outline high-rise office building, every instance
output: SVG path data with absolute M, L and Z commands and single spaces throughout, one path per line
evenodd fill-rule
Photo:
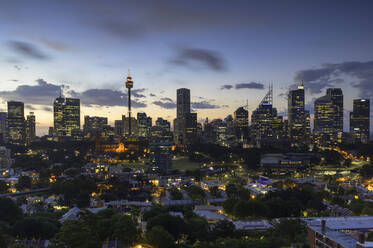
M 327 89 L 327 94 L 315 100 L 314 129 L 314 135 L 320 142 L 325 143 L 332 143 L 341 142 L 340 138 L 343 131 L 343 97 L 341 89 L 337 88 L 333 88 L 331 89 Z
M 67 136 L 72 136 L 73 130 L 80 130 L 80 99 L 57 97 L 54 102 L 54 136 L 60 137 Z
M 353 101 L 353 110 L 350 114 L 350 134 L 352 135 L 353 141 L 353 142 L 358 143 L 363 143 L 365 144 L 369 142 L 370 136 L 370 100 L 368 99 L 356 99 L 354 100 Z
M 252 115 L 251 136 L 252 138 L 261 143 L 265 143 L 274 139 L 278 139 L 283 138 L 284 133 L 283 122 L 282 116 L 277 116 L 277 109 L 273 107 L 272 98 L 273 100 L 273 90 L 271 85 L 266 95 L 262 100 L 257 108 L 253 111 Z
M 98 132 L 101 132 L 104 128 L 107 125 L 108 121 L 107 117 L 101 117 L 95 116 L 91 117 L 89 116 L 85 116 L 84 118 L 83 133 L 86 135 L 90 133 L 92 135 Z
M 7 123 L 8 113 L 6 112 L 0 112 L 0 143 L 6 143 L 7 141 L 7 132 L 8 128 L 7 127 Z
M 179 88 L 181 89 L 177 89 L 177 118 L 181 118 L 185 116 L 183 115 L 190 113 L 190 103 L 191 105 L 190 98 L 190 90 L 185 88 Z
M 156 126 L 158 126 L 162 128 L 166 131 L 170 131 L 170 122 L 160 117 L 156 120 L 156 123 L 155 121 Z
M 138 136 L 143 137 L 148 137 L 149 135 L 150 129 L 152 126 L 152 118 L 147 116 L 146 113 L 142 112 L 138 112 L 137 115 Z
M 187 145 L 191 144 L 195 142 L 197 137 L 197 113 L 189 113 L 184 115 L 184 123 L 183 144 Z
M 150 152 L 149 157 L 151 169 L 156 172 L 161 173 L 167 173 L 171 171 L 172 167 L 172 147 L 170 141 L 167 137 L 152 137 L 152 138 L 149 144 Z M 158 126 L 154 128 L 158 128 L 161 130 Z
M 195 141 L 197 130 L 197 113 L 190 113 L 190 90 L 188 89 L 182 88 L 177 90 L 177 117 L 174 121 L 174 134 L 175 142 L 178 144 L 188 145 Z
M 296 141 L 300 141 L 305 139 L 306 133 L 306 128 L 305 103 L 305 97 L 304 88 L 303 84 L 299 85 L 297 89 L 289 91 L 288 100 L 288 134 L 290 139 Z
M 12 101 L 8 102 L 8 117 L 7 121 L 8 125 L 8 134 L 9 142 L 13 144 L 24 145 L 25 143 L 25 128 L 24 107 L 24 103 L 22 102 L 21 102 Z
M 131 118 L 131 122 L 129 122 L 129 118 L 124 115 L 122 115 L 123 133 L 124 136 L 137 136 L 138 130 L 138 125 L 136 118 L 132 117 Z M 131 127 L 131 133 L 128 132 L 130 132 L 129 130 Z
M 30 112 L 28 116 L 27 114 L 26 125 L 26 144 L 30 144 L 31 142 L 35 141 L 36 135 L 36 119 L 34 113 L 35 112 Z
M 119 136 L 119 137 L 123 136 L 124 127 L 123 126 L 123 121 L 121 120 L 115 120 L 114 125 L 114 131 L 115 135 Z
M 343 107 L 344 109 L 343 100 L 343 96 L 342 89 L 340 88 L 330 88 L 328 89 L 327 90 L 327 94 L 330 98 L 332 100 L 333 104 L 335 107 L 334 126 L 334 129 L 338 132 L 343 132 Z
M 248 138 L 249 117 L 249 112 L 242 107 L 239 107 L 234 113 L 234 124 L 235 134 L 237 138 L 238 139 L 243 140 Z

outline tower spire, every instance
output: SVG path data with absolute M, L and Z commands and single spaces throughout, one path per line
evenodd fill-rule
M 133 83 L 132 79 L 130 75 L 130 70 L 128 70 L 128 75 L 126 79 L 125 86 L 128 90 L 128 124 L 129 136 L 133 135 L 132 134 L 131 123 L 131 88 L 133 88 Z

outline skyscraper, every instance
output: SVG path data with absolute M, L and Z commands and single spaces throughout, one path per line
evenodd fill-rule
M 314 135 L 320 142 L 327 143 L 333 143 L 340 142 L 339 138 L 341 133 L 343 130 L 343 99 L 342 90 L 338 88 L 327 89 L 327 94 L 315 100 L 314 128 Z
M 174 121 L 174 133 L 175 143 L 180 144 L 187 145 L 191 143 L 195 140 L 197 129 L 197 113 L 190 113 L 190 90 L 185 88 L 180 88 L 182 89 L 177 89 L 177 117 Z
M 8 103 L 8 134 L 9 142 L 13 144 L 24 145 L 25 143 L 25 128 L 24 107 L 24 103 L 22 102 L 11 101 L 9 102 Z
M 131 121 L 129 121 L 130 119 L 124 115 L 122 115 L 123 134 L 125 136 L 137 136 L 138 132 L 138 125 L 136 118 L 132 117 L 131 116 Z
M 304 88 L 303 84 L 299 85 L 297 89 L 289 91 L 288 100 L 288 133 L 290 139 L 295 141 L 299 141 L 304 140 L 306 133 L 306 128 L 305 103 L 305 97 Z
M 353 112 L 350 113 L 350 134 L 352 135 L 353 141 L 353 142 L 358 143 L 368 143 L 370 138 L 370 100 L 368 99 L 356 99 L 354 100 L 353 101 Z
M 72 136 L 72 130 L 80 130 L 80 99 L 57 97 L 54 102 L 54 133 L 56 137 Z
M 101 117 L 95 116 L 91 117 L 89 116 L 85 116 L 84 119 L 83 131 L 85 135 L 89 134 L 90 133 L 92 135 L 98 132 L 101 132 L 104 128 L 107 125 L 108 121 L 107 117 Z
M 137 115 L 138 136 L 143 137 L 147 137 L 149 134 L 150 129 L 152 125 L 152 118 L 147 116 L 146 113 L 142 112 L 138 112 Z
M 115 120 L 114 125 L 114 131 L 115 135 L 119 136 L 119 137 L 123 136 L 124 127 L 123 125 L 123 121 L 121 120 Z
M 332 101 L 335 108 L 334 122 L 333 126 L 337 133 L 338 132 L 343 132 L 343 96 L 342 89 L 340 88 L 331 88 L 327 89 L 327 94 L 330 98 Z
M 166 131 L 168 131 L 169 133 L 170 129 L 170 122 L 160 117 L 156 120 L 155 124 L 160 127 Z
M 185 88 L 179 88 L 181 89 L 177 89 L 177 118 L 181 118 L 185 116 L 184 115 L 189 113 L 191 112 L 190 109 L 190 90 Z
M 6 112 L 0 112 L 0 142 L 2 143 L 6 143 L 7 141 L 7 132 L 8 128 L 7 127 L 7 123 L 8 113 Z
M 36 136 L 36 119 L 34 113 L 35 112 L 30 112 L 28 116 L 27 114 L 26 125 L 26 144 L 29 144 L 35 140 Z
M 234 113 L 234 124 L 235 134 L 237 138 L 241 140 L 249 138 L 248 137 L 248 132 L 249 122 L 248 115 L 248 111 L 243 108 L 244 107 L 239 107 Z
M 282 117 L 277 115 L 277 109 L 273 107 L 273 90 L 271 85 L 266 95 L 262 100 L 257 108 L 253 111 L 252 115 L 251 136 L 258 142 L 263 143 L 270 142 L 277 139 L 282 138 L 284 129 L 283 127 L 284 123 Z

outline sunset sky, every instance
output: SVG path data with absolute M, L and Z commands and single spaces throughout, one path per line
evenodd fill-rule
M 348 129 L 348 113 L 352 107 L 352 98 L 369 97 L 373 94 L 373 1 L 324 1 L 295 0 L 251 1 L 202 0 L 196 1 L 126 1 L 66 0 L 62 1 L 44 0 L 2 0 L 0 4 L 0 110 L 6 111 L 6 100 L 19 100 L 25 102 L 26 112 L 34 111 L 37 119 L 37 132 L 44 135 L 53 122 L 52 102 L 62 91 L 64 96 L 81 98 L 82 120 L 84 115 L 107 116 L 111 124 L 123 114 L 127 114 L 124 82 L 129 68 L 134 81 L 133 109 L 135 113 L 143 111 L 155 119 L 161 117 L 171 120 L 176 116 L 175 104 L 177 88 L 190 88 L 192 97 L 192 109 L 198 113 L 198 119 L 223 118 L 248 101 L 250 115 L 267 91 L 267 87 L 271 82 L 274 87 L 274 104 L 282 114 L 286 115 L 287 104 L 286 95 L 288 90 L 301 80 L 305 82 L 307 107 L 312 111 L 313 100 L 325 93 L 326 87 L 341 87 L 345 96 L 345 129 Z

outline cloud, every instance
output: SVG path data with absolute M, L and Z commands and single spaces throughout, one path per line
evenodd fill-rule
M 160 99 L 163 101 L 172 102 L 174 101 L 172 99 L 167 97 L 164 97 Z
M 51 105 L 53 101 L 60 93 L 63 86 L 61 85 L 56 85 L 49 83 L 42 79 L 36 79 L 37 85 L 19 85 L 15 90 L 11 91 L 0 91 L 0 98 L 6 101 L 16 100 L 18 101 L 22 101 L 28 104 Z
M 42 60 L 46 60 L 50 58 L 46 55 L 36 47 L 33 45 L 29 43 L 20 41 L 9 41 L 9 45 L 13 50 L 22 55 L 28 57 L 35 59 Z
M 65 44 L 58 41 L 47 39 L 42 38 L 41 41 L 44 45 L 51 49 L 56 51 L 61 52 L 69 50 L 69 47 Z
M 37 110 L 37 108 L 36 108 L 32 105 L 27 104 L 26 106 L 25 104 L 25 108 L 31 110 Z
M 220 89 L 223 90 L 229 90 L 234 88 L 238 90 L 243 89 L 264 89 L 264 85 L 261 83 L 254 82 L 251 82 L 247 83 L 238 83 L 234 85 L 230 84 L 226 84 L 221 86 Z
M 152 97 L 156 97 L 156 95 L 152 93 L 150 93 L 149 96 Z
M 15 100 L 22 101 L 27 104 L 31 104 L 51 106 L 55 98 L 58 97 L 63 89 L 69 89 L 69 86 L 52 84 L 47 82 L 43 79 L 36 79 L 37 85 L 21 85 L 12 91 L 0 91 L 0 98 L 6 101 Z M 68 97 L 72 97 L 81 99 L 81 103 L 88 106 L 92 105 L 107 106 L 128 106 L 128 94 L 123 92 L 109 89 L 89 89 L 80 93 L 73 90 L 70 90 L 64 93 Z M 131 99 L 132 106 L 135 108 L 146 107 L 145 103 L 135 99 Z M 146 89 L 139 89 L 134 91 L 134 96 L 139 98 L 146 97 L 137 92 L 142 92 Z
M 175 102 L 163 101 L 153 101 L 152 104 L 156 105 L 162 108 L 168 109 L 172 109 L 176 108 L 176 104 Z
M 321 68 L 304 70 L 298 71 L 295 73 L 294 80 L 297 81 L 302 81 L 305 83 L 305 87 L 312 93 L 320 93 L 323 89 L 328 87 L 332 87 L 339 84 L 346 83 L 347 79 L 345 78 L 352 78 L 357 81 L 352 86 L 359 89 L 360 93 L 359 92 L 360 97 L 370 97 L 373 93 L 373 61 L 362 62 L 356 61 L 349 61 L 345 62 L 332 64 L 330 63 L 321 64 Z
M 44 107 L 41 109 L 48 112 L 52 112 L 52 108 L 50 107 L 45 106 L 46 107 Z
M 137 98 L 144 98 L 147 97 L 143 94 L 139 94 L 142 93 L 147 90 L 144 88 L 141 89 L 137 89 L 131 90 L 131 95 L 132 95 Z
M 225 89 L 229 90 L 233 88 L 233 85 L 222 85 L 220 89 L 223 90 Z
M 250 82 L 248 83 L 239 83 L 235 85 L 235 88 L 238 89 L 264 89 L 264 85 L 261 83 L 254 82 Z
M 105 89 L 91 89 L 81 92 L 69 91 L 72 97 L 79 98 L 82 104 L 89 106 L 93 105 L 106 106 L 128 106 L 128 94 L 117 90 Z M 131 98 L 131 106 L 135 108 L 139 108 L 148 106 L 144 103 Z
M 221 107 L 218 105 L 212 104 L 207 101 L 202 101 L 198 102 L 192 102 L 191 105 L 193 109 L 216 109 Z
M 205 49 L 193 48 L 178 48 L 176 52 L 177 52 L 174 58 L 170 62 L 175 65 L 185 66 L 189 67 L 197 65 L 201 65 L 215 71 L 226 71 L 227 67 L 225 61 L 218 52 L 210 50 Z
M 140 38 L 142 38 L 146 35 L 147 31 L 145 27 L 135 22 L 130 22 L 122 20 L 109 20 L 99 25 L 103 30 L 114 35 L 130 40 L 136 40 Z

